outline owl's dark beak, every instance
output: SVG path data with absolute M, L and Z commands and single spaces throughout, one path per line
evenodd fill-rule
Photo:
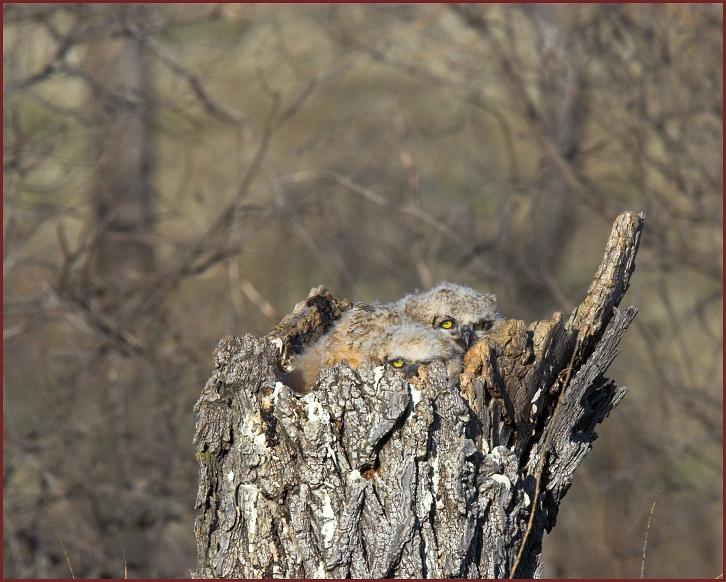
M 416 375 L 418 371 L 419 365 L 418 363 L 410 363 L 405 365 L 403 369 L 404 375 L 408 378 L 410 378 Z
M 465 325 L 460 327 L 460 342 L 464 348 L 464 349 L 468 350 L 471 346 L 476 338 L 474 332 L 473 327 L 469 325 Z

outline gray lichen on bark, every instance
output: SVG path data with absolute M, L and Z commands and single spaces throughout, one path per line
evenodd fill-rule
M 324 333 L 351 304 L 318 287 L 266 337 L 223 337 L 214 353 L 214 371 L 195 407 L 195 445 L 200 466 L 200 480 L 196 505 L 197 577 L 359 577 L 492 578 L 537 576 L 541 571 L 542 536 L 555 525 L 558 508 L 573 479 L 574 473 L 596 439 L 595 428 L 625 395 L 625 389 L 602 375 L 618 353 L 618 343 L 636 314 L 635 308 L 616 310 L 629 284 L 643 224 L 642 216 L 626 212 L 616 219 L 603 260 L 586 297 L 567 320 L 562 314 L 532 324 L 510 319 L 468 351 L 460 381 L 452 383 L 443 365 L 433 364 L 410 382 L 386 368 L 352 370 L 344 364 L 324 369 L 315 388 L 302 398 L 276 379 L 287 358 Z

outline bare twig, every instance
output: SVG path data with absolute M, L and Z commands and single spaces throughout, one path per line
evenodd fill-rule
M 71 563 L 70 559 L 66 550 L 65 546 L 61 540 L 59 538 L 58 542 L 61 547 L 64 556 L 71 576 L 75 581 L 75 576 Z
M 646 554 L 647 550 L 648 534 L 651 526 L 651 522 L 660 490 L 657 492 L 651 507 L 645 532 L 642 550 L 642 557 L 641 566 L 640 579 L 645 579 Z

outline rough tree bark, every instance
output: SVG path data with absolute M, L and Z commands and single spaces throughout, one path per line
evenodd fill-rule
M 223 337 L 214 353 L 214 371 L 195 407 L 196 429 L 195 443 L 200 470 L 195 529 L 198 553 L 195 577 L 346 577 L 493 578 L 538 576 L 542 570 L 541 551 L 543 534 L 554 526 L 559 505 L 596 436 L 594 429 L 622 399 L 626 390 L 602 375 L 618 353 L 618 343 L 636 314 L 636 308 L 616 309 L 628 287 L 643 226 L 643 216 L 627 212 L 616 218 L 604 257 L 584 300 L 568 318 L 557 312 L 551 319 L 528 324 L 510 319 L 468 351 L 459 391 L 448 387 L 444 367 L 434 363 L 409 383 L 386 368 L 352 370 L 343 364 L 322 371 L 318 387 L 301 399 L 275 379 L 279 364 L 326 331 L 351 303 L 333 298 L 324 287 L 316 288 L 267 337 Z

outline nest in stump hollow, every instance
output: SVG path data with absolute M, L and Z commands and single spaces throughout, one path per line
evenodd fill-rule
M 524 321 L 508 320 L 467 351 L 458 390 L 450 388 L 443 365 L 432 363 L 410 382 L 385 368 L 353 370 L 343 364 L 322 370 L 318 385 L 302 398 L 278 381 L 275 374 L 287 359 L 324 334 L 352 303 L 332 296 L 323 286 L 315 289 L 265 337 L 222 338 L 214 354 L 214 372 L 195 407 L 196 428 L 195 444 L 201 468 L 195 527 L 198 551 L 196 577 L 362 577 L 477 578 L 530 577 L 541 573 L 541 537 L 554 526 L 559 504 L 596 436 L 594 428 L 624 396 L 626 390 L 602 375 L 618 353 L 617 345 L 637 311 L 632 306 L 621 313 L 617 308 L 630 282 L 644 217 L 628 212 L 617 217 L 601 264 L 583 302 L 566 318 L 561 314 L 527 325 Z

